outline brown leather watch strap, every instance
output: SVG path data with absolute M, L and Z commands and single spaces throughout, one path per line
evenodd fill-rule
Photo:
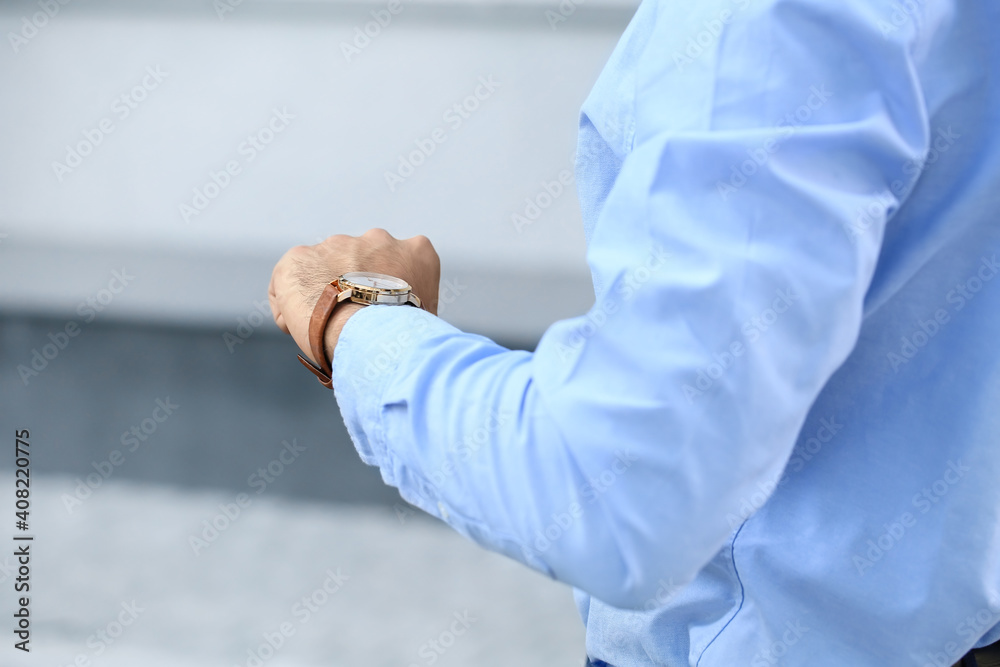
M 315 307 L 310 320 L 309 331 L 309 340 L 311 355 L 317 360 L 318 365 L 299 354 L 298 358 L 319 380 L 327 388 L 332 390 L 332 366 L 326 354 L 324 338 L 328 323 L 337 305 L 350 296 L 350 290 L 342 291 L 339 286 L 338 280 L 335 279 L 325 287 Z

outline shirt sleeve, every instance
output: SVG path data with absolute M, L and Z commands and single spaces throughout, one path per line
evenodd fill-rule
M 618 607 L 642 608 L 663 582 L 688 582 L 727 540 L 748 496 L 774 488 L 814 399 L 854 346 L 861 324 L 865 293 L 875 270 L 883 232 L 919 174 L 930 132 L 910 50 L 916 26 L 886 34 L 879 25 L 879 2 L 824 3 L 779 1 L 738 11 L 739 3 L 707 4 L 684 22 L 657 20 L 636 59 L 634 135 L 589 236 L 588 260 L 600 290 L 588 314 L 552 325 L 534 352 L 511 351 L 414 308 L 375 306 L 360 310 L 343 329 L 332 366 L 336 398 L 359 454 L 408 500 L 485 547 L 501 552 Z M 686 61 L 677 57 L 704 22 L 718 17 L 719 6 L 734 9 L 712 44 Z M 611 102 L 592 98 L 584 108 L 580 141 L 601 141 L 601 108 Z M 545 300 L 544 285 L 523 299 Z

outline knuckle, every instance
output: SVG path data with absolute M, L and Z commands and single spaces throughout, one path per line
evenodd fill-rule
M 437 252 L 429 238 L 423 235 L 419 235 L 407 240 L 414 250 L 422 256 L 433 261 L 437 259 Z
M 434 248 L 432 243 L 428 237 L 424 235 L 418 235 L 412 238 L 413 243 L 422 249 L 428 249 L 433 250 Z
M 393 238 L 389 233 L 389 232 L 382 228 L 372 228 L 367 231 L 363 236 L 368 237 L 372 239 L 385 240 Z

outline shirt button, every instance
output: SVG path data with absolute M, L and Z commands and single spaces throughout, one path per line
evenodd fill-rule
M 449 516 L 447 509 L 441 501 L 438 501 L 437 506 L 439 510 L 442 519 L 447 521 Z

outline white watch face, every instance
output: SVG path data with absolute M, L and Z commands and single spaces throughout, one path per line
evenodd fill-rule
M 342 275 L 343 280 L 357 286 L 385 290 L 409 290 L 410 286 L 404 281 L 398 278 L 384 274 L 365 272 L 353 272 Z

